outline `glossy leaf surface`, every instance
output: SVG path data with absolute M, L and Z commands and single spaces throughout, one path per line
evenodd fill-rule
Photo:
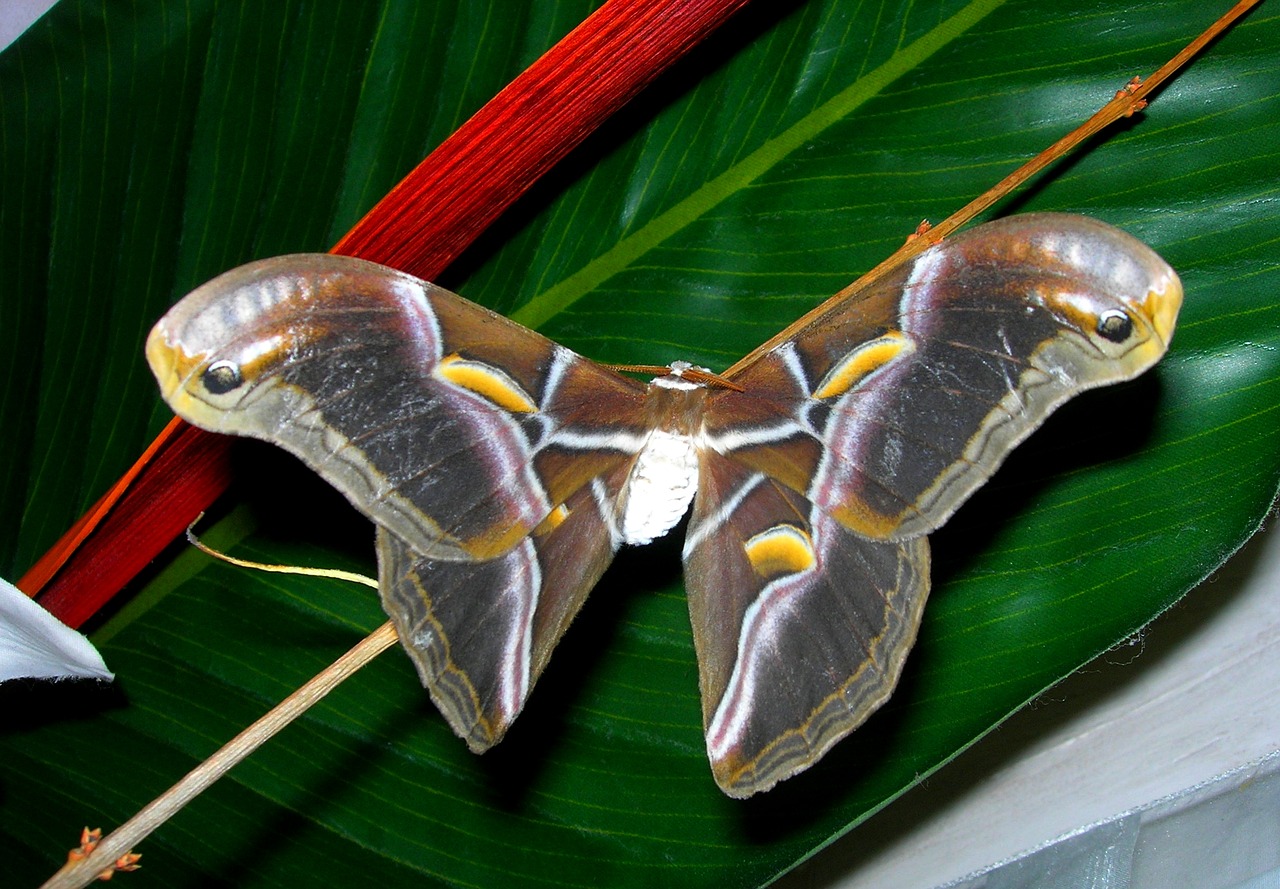
M 1170 356 L 1135 384 L 1082 397 L 1041 430 L 935 540 L 935 593 L 895 700 L 812 771 L 745 805 L 721 797 L 707 773 L 677 540 L 625 553 L 591 598 L 506 741 L 483 759 L 471 756 L 433 711 L 402 654 L 386 654 L 149 840 L 142 874 L 149 885 L 291 885 L 311 881 L 479 885 L 756 884 L 770 878 L 939 765 L 1039 691 L 1158 614 L 1236 548 L 1273 502 L 1280 466 L 1280 251 L 1274 220 L 1280 117 L 1280 21 L 1265 5 L 1157 98 L 1143 119 L 1097 142 L 1002 209 L 1089 212 L 1150 242 L 1182 275 L 1188 298 Z M 141 340 L 161 309 L 200 281 L 251 257 L 327 247 L 418 158 L 588 11 L 585 4 L 341 5 L 191 3 L 144 10 L 64 1 L 45 24 L 0 58 L 0 229 L 3 455 L 0 568 L 18 574 L 121 472 L 166 419 L 141 358 Z M 1212 18 L 1201 3 L 848 3 L 754 6 L 574 155 L 441 282 L 600 360 L 658 362 L 682 358 L 721 369 L 885 255 L 924 217 L 941 218 L 1083 118 L 1131 76 L 1159 65 Z M 7 866 L 24 886 L 51 874 L 84 823 L 112 827 L 383 620 L 373 595 L 338 583 L 253 575 L 177 547 L 96 638 L 120 682 L 117 696 L 61 693 L 13 697 L 17 724 L 1 738 Z M 372 530 L 340 500 L 283 457 L 251 445 L 240 450 L 242 484 L 209 541 L 272 560 L 371 568 Z

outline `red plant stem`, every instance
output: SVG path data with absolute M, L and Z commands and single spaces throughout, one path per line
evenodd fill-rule
M 226 489 L 231 479 L 230 440 L 195 428 L 180 420 L 169 424 L 139 463 L 115 487 L 63 536 L 61 540 L 19 580 L 18 587 L 29 593 L 42 580 L 47 581 L 37 601 L 70 627 L 78 627 L 88 620 Z M 128 476 L 136 472 L 136 477 L 128 484 Z M 114 494 L 115 503 L 105 502 Z
M 388 194 L 331 251 L 388 264 L 424 278 L 435 278 L 501 213 L 600 124 L 748 1 L 744 0 L 609 0 L 481 109 Z M 19 581 L 18 585 L 70 626 L 78 626 L 110 599 L 225 490 L 230 481 L 229 440 L 184 425 L 161 434 L 154 457 L 138 469 L 132 486 L 118 485 L 85 516 Z
M 334 247 L 332 252 L 362 257 L 430 279 L 437 276 L 506 207 L 610 115 L 747 1 L 743 0 L 680 0 L 671 3 L 648 0 L 611 0 L 542 57 L 453 134 Z

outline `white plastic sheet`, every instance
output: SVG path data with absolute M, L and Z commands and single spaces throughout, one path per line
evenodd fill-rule
M 1263 889 L 1280 886 L 1280 754 L 1273 754 L 1260 762 L 1233 771 L 1171 797 L 1086 828 L 1021 857 L 995 866 L 980 874 L 949 884 L 947 889 L 1159 889 L 1188 885 L 1204 889 Z

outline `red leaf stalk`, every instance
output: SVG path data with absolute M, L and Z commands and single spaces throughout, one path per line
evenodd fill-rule
M 649 0 L 611 0 L 544 55 L 435 150 L 334 247 L 332 252 L 362 257 L 429 278 L 437 277 L 499 214 L 607 118 L 747 1 L 743 0 L 678 0 L 672 3 Z

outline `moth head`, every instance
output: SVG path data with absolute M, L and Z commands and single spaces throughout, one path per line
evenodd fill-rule
M 701 366 L 694 365 L 686 361 L 674 361 L 666 368 L 666 372 L 651 380 L 651 385 L 661 388 L 688 390 L 701 388 L 718 389 L 729 389 L 737 391 L 743 391 L 741 387 L 730 379 Z
M 674 361 L 667 367 L 666 372 L 652 379 L 650 385 L 658 388 L 680 390 L 693 390 L 706 387 L 708 379 L 715 379 L 716 375 L 708 369 L 694 365 L 686 361 Z

